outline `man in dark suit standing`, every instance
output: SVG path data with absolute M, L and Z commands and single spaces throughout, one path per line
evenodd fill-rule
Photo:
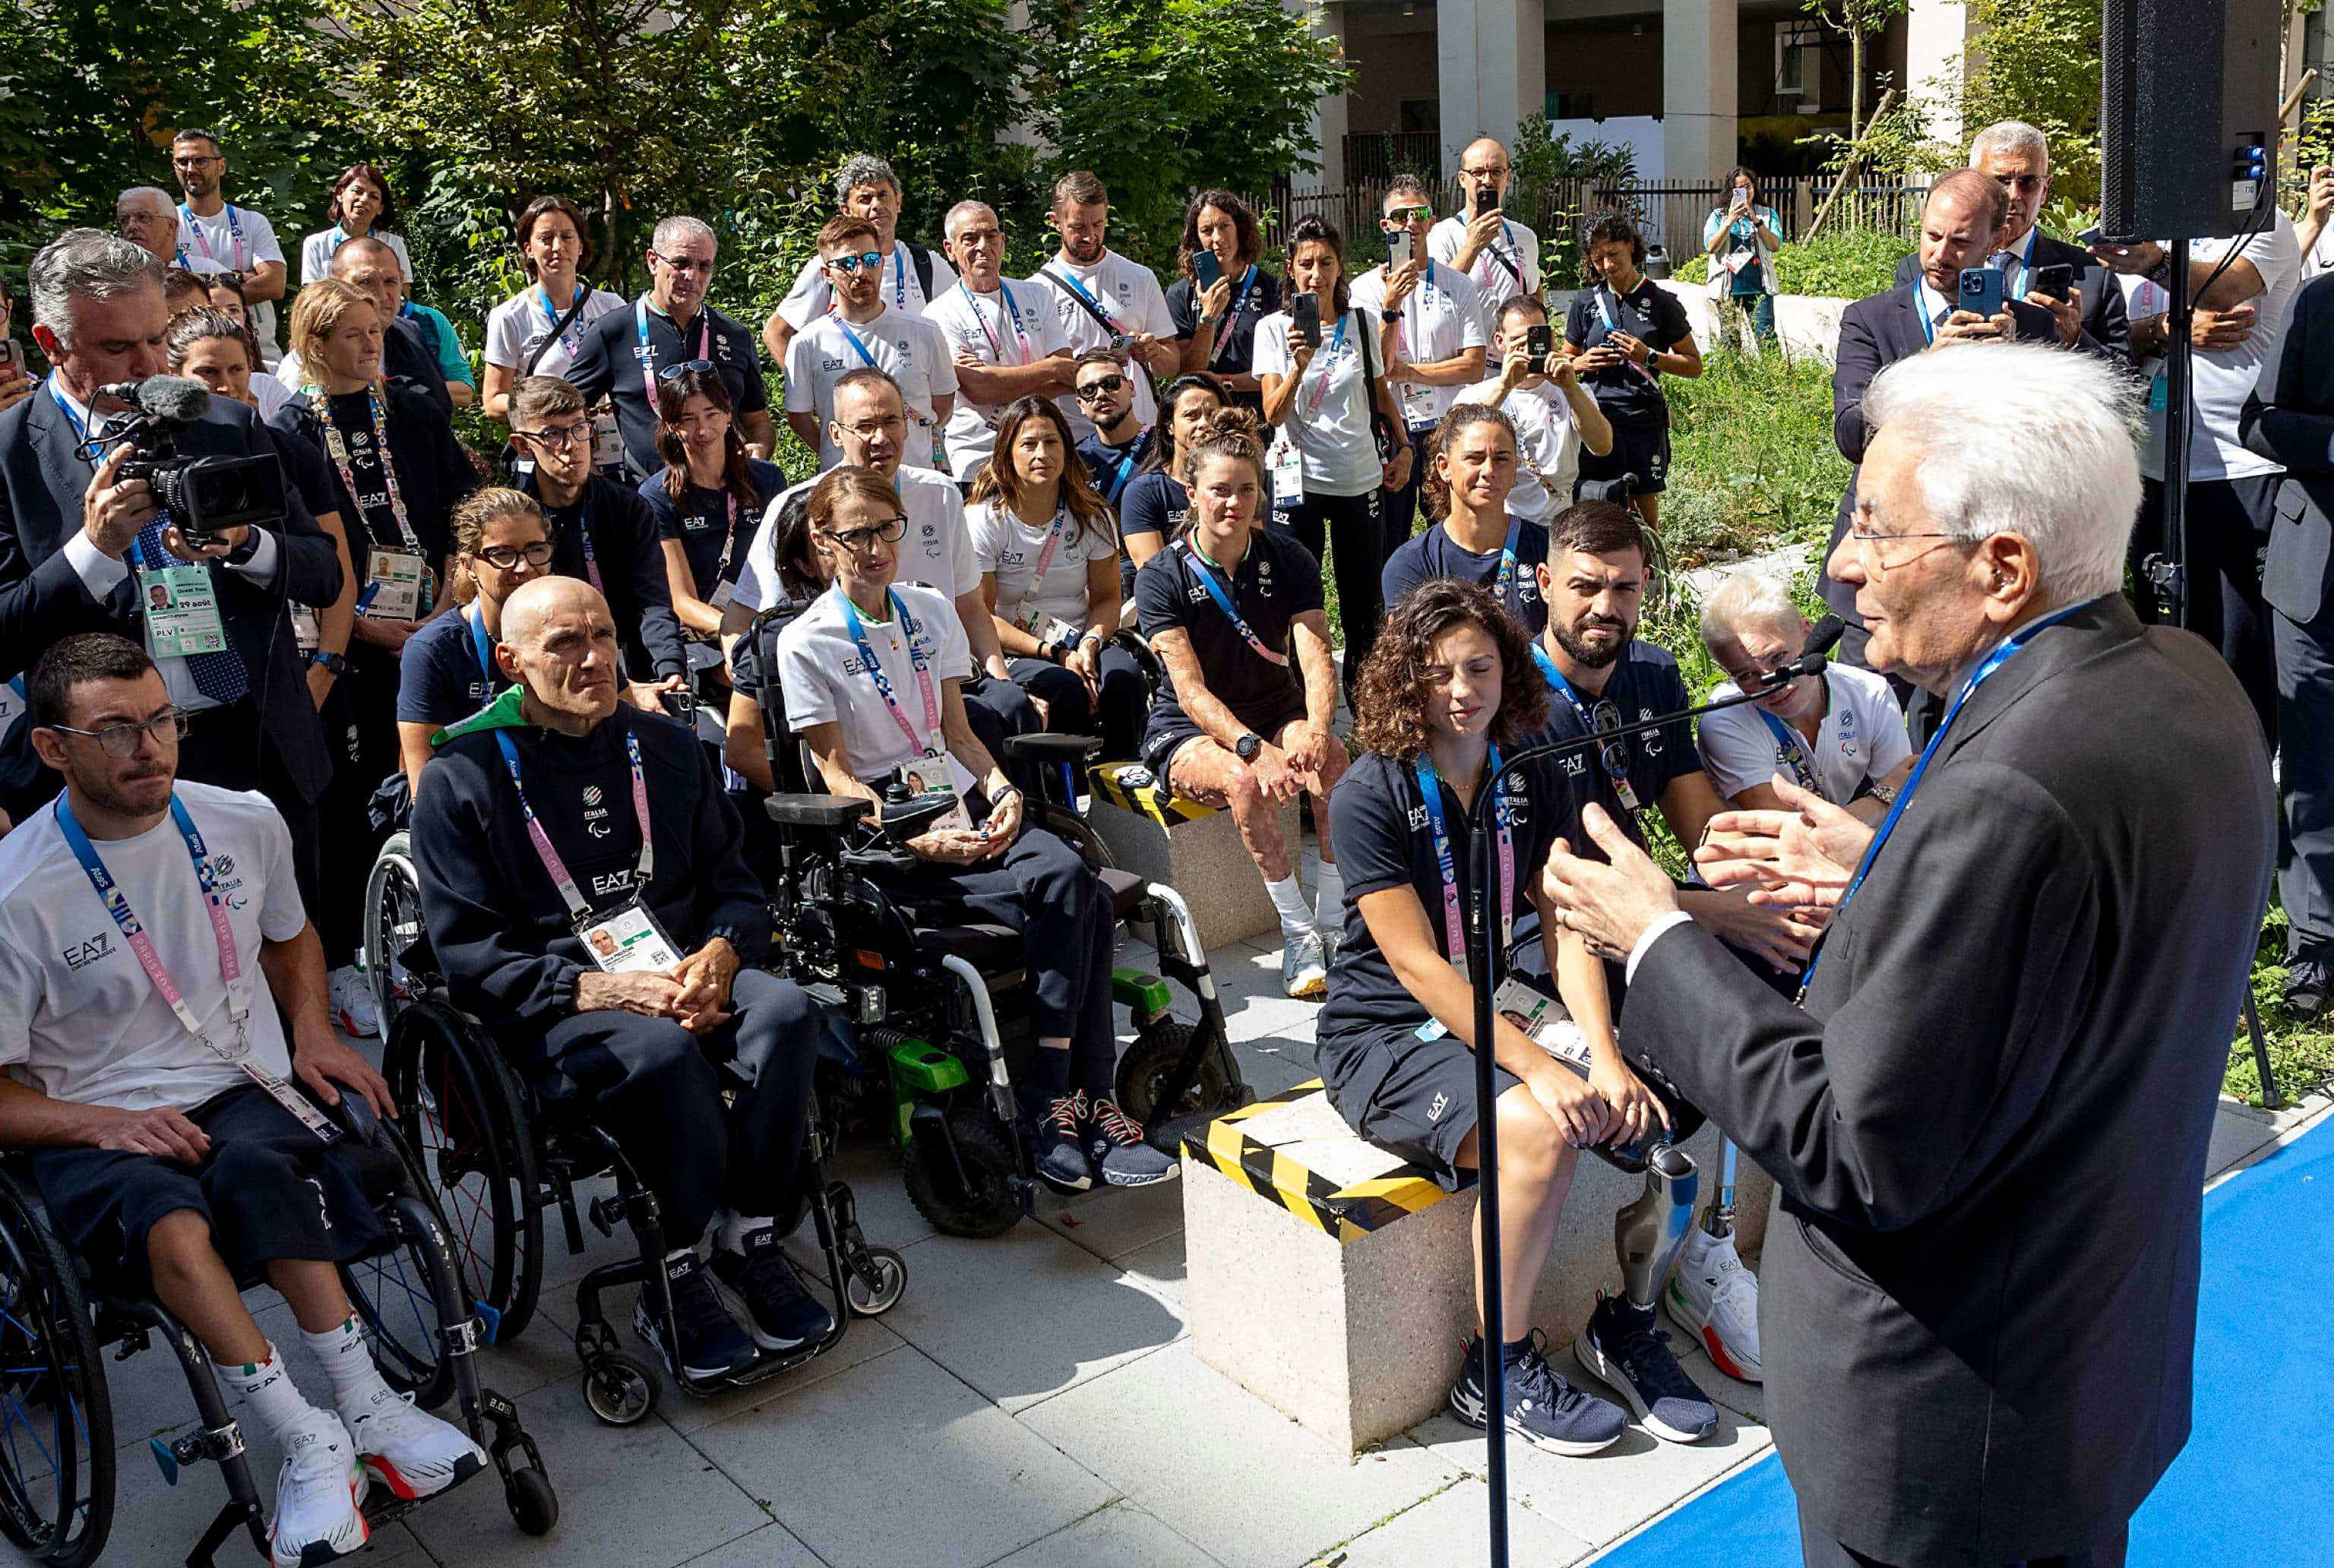
M 1937 735 L 1877 831 L 1778 777 L 1789 811 L 1723 813 L 1696 857 L 1715 886 L 1752 885 L 1760 900 L 1830 910 L 1799 1009 L 1765 987 L 1733 955 L 1676 913 L 1671 880 L 1598 812 L 1583 812 L 1603 861 L 1557 851 L 1547 875 L 1564 923 L 1629 967 L 1618 1031 L 1635 1066 L 1664 1075 L 1777 1178 L 1785 1219 L 1770 1228 L 1760 1278 L 1767 1417 L 1799 1498 L 1806 1561 L 1821 1568 L 2121 1564 L 2129 1517 L 2188 1437 L 2204 1163 L 2215 1102 L 2268 887 L 2276 819 L 2266 754 L 2233 677 L 2207 644 L 2170 629 L 2143 629 L 2118 590 L 2140 486 L 2129 427 L 2135 399 L 2116 372 L 2090 357 L 2020 347 L 1916 358 L 1876 380 L 1866 405 L 1874 424 L 1856 531 L 1828 563 L 1865 610 L 1876 664 L 1952 701 Z
M 1963 269 L 1982 267 L 2005 245 L 2010 220 L 2009 193 L 1994 178 L 1975 169 L 1958 169 L 1936 178 L 1924 202 L 1916 256 L 1917 273 L 1888 292 L 1851 303 L 1841 317 L 1833 383 L 1836 445 L 1851 463 L 1861 464 L 1869 430 L 1862 406 L 1866 390 L 1883 368 L 1934 348 L 2058 340 L 2059 322 L 2049 311 L 2012 298 L 1991 319 L 1957 309 L 1959 274 Z M 1849 625 L 1839 655 L 1847 662 L 1863 666 L 1866 632 L 1856 611 L 1854 590 L 1825 575 L 1819 587 L 1828 605 Z M 1853 475 L 1837 513 L 1829 548 L 1836 551 L 1852 516 L 1857 484 Z
M 294 829 L 294 843 L 313 869 L 313 802 L 329 776 L 330 761 L 285 606 L 287 600 L 322 608 L 337 599 L 342 574 L 334 547 L 286 481 L 286 515 L 281 525 L 229 528 L 201 546 L 187 540 L 142 480 L 121 478 L 126 443 L 92 461 L 84 438 L 99 439 L 127 405 L 98 389 L 161 373 L 167 319 L 160 263 L 132 243 L 94 230 L 72 229 L 39 253 L 29 268 L 34 338 L 54 369 L 41 392 L 0 414 L 0 676 L 22 672 L 61 637 L 91 630 L 120 633 L 155 649 L 173 706 L 191 716 L 178 774 L 201 783 L 266 793 Z M 202 418 L 175 431 L 181 455 L 275 456 L 275 447 L 252 409 L 215 397 Z M 18 726 L 0 769 L 13 815 L 54 794 L 58 781 L 24 763 L 30 726 Z M 188 589 L 215 608 L 182 616 Z
M 2290 844 L 2280 871 L 2281 901 L 2288 916 L 2286 1009 L 2297 1020 L 2312 1021 L 2328 1010 L 2329 976 L 2334 976 L 2334 274 L 2306 284 L 2296 297 L 2273 385 L 2246 402 L 2240 428 L 2247 448 L 2284 466 L 2274 497 L 2262 581 L 2275 665 L 2281 785 Z
M 2010 204 L 2004 245 L 1983 263 L 2004 272 L 2009 296 L 2049 311 L 2057 320 L 2060 345 L 2121 361 L 2129 357 L 2128 326 L 2123 293 L 2113 273 L 2084 249 L 2042 233 L 2038 221 L 2050 191 L 2049 139 L 2036 126 L 2008 120 L 1986 127 L 1972 139 L 1971 166 L 2002 184 Z M 2045 291 L 2038 286 L 2037 272 L 2058 265 L 2069 268 L 2071 292 Z M 1903 286 L 1919 274 L 1918 256 L 1906 256 L 1898 265 L 1895 283 Z

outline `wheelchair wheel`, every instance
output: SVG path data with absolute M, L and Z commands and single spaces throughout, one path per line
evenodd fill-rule
M 1008 1131 L 983 1107 L 959 1106 L 949 1111 L 946 1127 L 955 1144 L 954 1154 L 942 1143 L 940 1131 L 930 1123 L 919 1123 L 902 1154 L 904 1186 L 916 1211 L 943 1234 L 983 1239 L 1003 1234 L 1024 1216 L 1022 1198 L 1015 1181 L 1019 1170 Z
M 80 1568 L 99 1557 L 109 1537 L 114 1505 L 115 1448 L 109 1397 L 90 1312 L 69 1255 L 36 1217 L 30 1202 L 14 1181 L 0 1176 L 0 1533 L 34 1560 L 60 1568 Z
M 1221 1109 L 1231 1092 L 1221 1050 L 1203 1053 L 1195 1076 L 1176 1106 L 1163 1108 L 1160 1102 L 1171 1075 L 1187 1050 L 1193 1033 L 1191 1024 L 1163 1019 L 1143 1031 L 1120 1059 L 1115 1080 L 1119 1108 L 1148 1130 L 1165 1120 Z
M 401 830 L 389 836 L 371 871 L 365 894 L 362 938 L 367 971 L 384 1040 L 400 997 L 397 957 L 420 938 L 422 929 L 417 875 L 410 858 L 409 834 Z
M 902 1298 L 907 1280 L 907 1267 L 900 1253 L 888 1247 L 866 1248 L 866 1264 L 873 1279 L 846 1265 L 845 1289 L 848 1306 L 854 1315 L 872 1318 L 889 1311 Z
M 451 1253 L 451 1239 L 442 1218 L 419 1196 L 394 1205 L 391 1217 L 401 1233 L 381 1252 L 339 1266 L 344 1288 L 369 1340 L 376 1363 L 387 1382 L 401 1392 L 411 1392 L 418 1408 L 435 1409 L 453 1391 L 454 1369 L 443 1353 L 440 1294 L 468 1315 L 473 1299 L 458 1276 Z M 407 1145 L 393 1125 L 383 1124 L 380 1133 L 409 1171 L 409 1192 L 419 1195 L 429 1190 Z
M 582 1389 L 588 1408 L 598 1420 L 609 1426 L 624 1427 L 641 1422 L 657 1408 L 663 1382 L 655 1367 L 647 1361 L 624 1352 L 609 1352 L 594 1357 L 584 1371 Z
M 467 1293 L 499 1315 L 498 1339 L 514 1339 L 531 1321 L 540 1284 L 544 1228 L 534 1150 L 516 1091 L 502 1066 L 457 1017 L 434 1005 L 413 1005 L 398 1014 L 385 1056 L 386 1075 L 400 1111 L 400 1126 L 421 1171 L 424 1188 L 445 1220 L 449 1247 Z

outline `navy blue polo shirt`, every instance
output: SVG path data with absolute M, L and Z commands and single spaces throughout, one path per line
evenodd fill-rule
M 1436 579 L 1463 580 L 1495 589 L 1506 543 L 1480 556 L 1462 548 L 1451 539 L 1440 521 L 1394 551 L 1382 570 L 1383 602 L 1390 609 L 1419 584 Z M 1535 639 L 1544 630 L 1548 613 L 1538 587 L 1536 569 L 1546 562 L 1549 537 L 1545 525 L 1529 520 L 1517 520 L 1516 570 L 1508 588 L 1500 595 L 1503 605 Z

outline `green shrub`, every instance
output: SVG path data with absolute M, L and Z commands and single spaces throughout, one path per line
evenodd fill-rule
M 1673 414 L 1673 462 L 1662 506 L 1661 529 L 1673 568 L 1686 569 L 1792 542 L 1824 538 L 1850 472 L 1833 443 L 1829 366 L 1815 356 L 1768 352 L 1752 359 L 1722 349 L 1704 348 L 1704 374 L 1697 380 L 1664 379 Z
M 1902 257 L 1914 252 L 1914 245 L 1893 231 L 1847 228 L 1826 230 L 1811 245 L 1784 244 L 1777 258 L 1778 285 L 1782 293 L 1858 298 L 1884 292 L 1894 286 L 1895 266 Z M 1709 280 L 1709 257 L 1705 255 L 1690 258 L 1674 267 L 1674 281 L 1701 285 Z

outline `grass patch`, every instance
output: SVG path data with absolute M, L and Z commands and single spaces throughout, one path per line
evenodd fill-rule
M 1784 543 L 1812 542 L 1826 537 L 1851 470 L 1833 443 L 1830 370 L 1819 358 L 1769 352 L 1753 357 L 1722 349 L 1706 351 L 1703 375 L 1695 380 L 1668 379 L 1663 383 L 1673 411 L 1673 457 L 1667 490 L 1662 498 L 1661 532 L 1673 571 L 1744 556 Z
M 1886 292 L 1894 286 L 1896 264 L 1916 248 L 1911 241 L 1893 230 L 1832 226 L 1820 233 L 1812 244 L 1784 243 L 1776 258 L 1776 280 L 1779 292 L 1788 294 L 1859 298 Z M 1680 283 L 1702 284 L 1708 281 L 1710 260 L 1705 255 L 1692 257 L 1677 267 L 1674 275 Z
M 2334 1028 L 2326 1018 L 2308 1024 L 2295 1021 L 2284 1010 L 2282 987 L 2287 975 L 2284 959 L 2288 924 L 2285 913 L 2273 900 L 2254 957 L 2252 983 L 2277 1085 L 2288 1104 L 2334 1082 Z M 2241 1019 L 2235 1027 L 2228 1066 L 2223 1078 L 2223 1092 L 2256 1106 L 2262 1101 L 2262 1087 L 2248 1034 Z

